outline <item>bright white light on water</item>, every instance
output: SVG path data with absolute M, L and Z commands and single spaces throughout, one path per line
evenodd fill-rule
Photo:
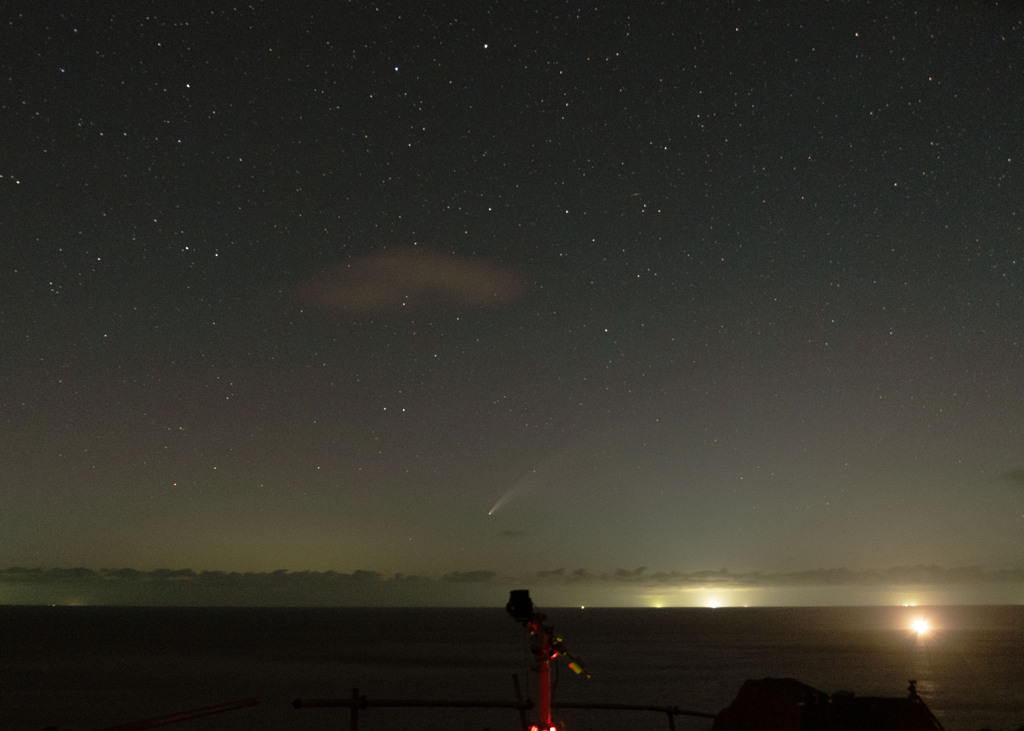
M 911 629 L 919 636 L 925 635 L 929 633 L 931 629 L 930 624 L 926 619 L 918 618 L 911 623 Z

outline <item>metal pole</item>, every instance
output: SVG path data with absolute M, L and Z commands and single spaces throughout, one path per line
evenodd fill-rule
M 520 723 L 522 731 L 527 731 L 528 727 L 528 723 L 526 715 L 526 706 L 524 702 L 518 676 L 516 673 L 512 675 L 517 705 L 519 709 Z
M 550 675 L 550 661 L 552 650 L 549 631 L 543 624 L 536 622 L 533 630 L 539 634 L 540 640 L 538 659 L 538 719 L 542 726 L 542 731 L 548 731 L 551 727 L 551 698 Z

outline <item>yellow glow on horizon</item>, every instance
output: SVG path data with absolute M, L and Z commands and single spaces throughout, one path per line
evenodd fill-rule
M 698 586 L 669 590 L 663 590 L 656 593 L 638 595 L 635 600 L 638 605 L 650 608 L 672 608 L 676 607 L 703 608 L 712 608 L 762 606 L 765 602 L 756 600 L 763 594 L 755 589 L 724 586 Z

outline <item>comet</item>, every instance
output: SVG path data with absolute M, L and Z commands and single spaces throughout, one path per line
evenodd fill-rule
M 515 485 L 504 493 L 497 501 L 488 512 L 488 516 L 492 516 L 513 497 L 517 492 L 521 491 L 521 485 Z
M 562 480 L 569 480 L 574 475 L 577 454 L 583 442 L 581 437 L 568 444 L 563 444 L 561 448 L 551 451 L 541 462 L 521 476 L 497 501 L 488 512 L 488 516 L 492 516 L 510 502 L 525 493 L 541 487 L 545 487 L 555 484 Z
M 511 500 L 523 492 L 529 486 L 529 478 L 524 478 L 507 490 L 496 502 L 488 512 L 488 516 L 492 516 L 501 508 Z M 534 474 L 535 470 L 530 473 Z

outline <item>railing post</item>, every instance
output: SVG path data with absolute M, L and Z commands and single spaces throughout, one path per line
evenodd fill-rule
M 522 731 L 527 731 L 528 725 L 526 710 L 526 706 L 523 697 L 517 673 L 512 675 L 517 705 L 520 718 L 520 723 Z
M 353 687 L 352 694 L 352 703 L 350 707 L 350 727 L 351 731 L 358 731 L 359 721 L 359 691 L 357 687 Z

